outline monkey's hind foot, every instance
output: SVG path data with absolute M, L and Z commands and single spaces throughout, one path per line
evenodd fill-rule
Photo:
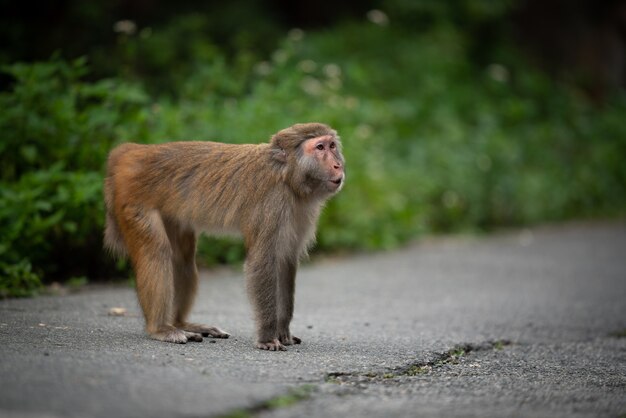
M 205 337 L 220 338 L 229 338 L 230 334 L 223 330 L 217 327 L 193 323 L 184 322 L 184 323 L 177 324 L 177 327 L 183 330 L 193 333 L 200 334 Z
M 288 350 L 286 348 L 278 339 L 274 339 L 274 340 L 267 342 L 258 342 L 256 343 L 256 347 L 263 350 L 274 351 L 284 351 Z
M 156 340 L 181 344 L 187 343 L 188 341 L 193 342 L 201 342 L 203 339 L 199 333 L 189 332 L 179 329 L 172 327 L 168 327 L 155 332 L 150 333 L 150 337 Z

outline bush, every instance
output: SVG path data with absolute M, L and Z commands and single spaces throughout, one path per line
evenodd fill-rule
M 0 149 L 0 256 L 3 273 L 0 286 L 7 294 L 15 294 L 12 290 L 16 283 L 30 283 L 24 290 L 36 287 L 39 279 L 74 274 L 98 274 L 103 265 L 101 246 L 101 231 L 103 222 L 102 181 L 103 162 L 109 149 L 116 143 L 129 138 L 145 140 L 147 129 L 147 96 L 133 86 L 113 80 L 103 80 L 93 83 L 82 82 L 80 78 L 86 74 L 85 59 L 80 59 L 70 63 L 55 58 L 48 62 L 29 64 L 16 64 L 3 69 L 16 80 L 12 91 L 0 93 L 0 129 L 3 133 Z
M 30 263 L 27 260 L 23 259 L 17 262 L 11 263 L 0 262 L 0 298 L 11 297 L 26 297 L 36 295 L 42 284 L 38 275 L 32 272 Z

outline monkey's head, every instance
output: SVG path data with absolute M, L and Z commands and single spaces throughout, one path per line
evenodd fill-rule
M 306 123 L 294 125 L 280 131 L 273 136 L 270 142 L 273 148 L 274 159 L 286 169 L 286 180 L 298 195 L 316 195 L 322 197 L 328 197 L 342 189 L 345 179 L 344 160 L 341 150 L 341 143 L 336 131 L 326 125 L 319 123 Z

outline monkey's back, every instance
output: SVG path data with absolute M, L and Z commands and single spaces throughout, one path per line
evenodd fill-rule
M 164 218 L 185 220 L 195 228 L 205 229 L 212 233 L 232 233 L 242 229 L 242 221 L 257 218 L 256 223 L 262 223 L 265 217 L 277 216 L 276 211 L 285 210 L 285 186 L 272 160 L 268 144 L 246 144 L 242 145 L 195 141 L 191 142 L 173 142 L 155 145 L 123 144 L 111 151 L 108 162 L 107 192 L 111 194 L 112 203 L 121 202 L 145 210 L 157 209 Z M 249 202 L 258 202 L 255 207 L 250 207 Z M 114 204 L 115 210 L 122 210 Z

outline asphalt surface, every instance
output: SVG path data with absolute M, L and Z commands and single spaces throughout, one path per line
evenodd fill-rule
M 300 268 L 292 332 L 303 339 L 303 345 L 290 347 L 288 352 L 265 352 L 254 348 L 253 324 L 241 272 L 204 273 L 192 320 L 219 326 L 232 333 L 232 338 L 177 345 L 149 340 L 143 333 L 143 323 L 133 290 L 127 287 L 95 287 L 71 295 L 0 301 L 0 417 L 206 417 L 215 416 L 310 417 L 479 416 L 614 417 L 626 415 L 626 222 L 579 223 L 502 233 L 487 237 L 461 237 L 430 240 L 396 252 L 321 260 Z M 107 315 L 114 306 L 128 309 L 125 316 Z

